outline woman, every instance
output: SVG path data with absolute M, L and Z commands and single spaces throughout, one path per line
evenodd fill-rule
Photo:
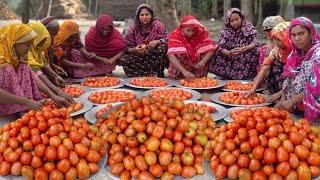
M 303 98 L 303 93 L 307 80 L 310 76 L 312 68 L 315 58 L 313 58 L 314 53 L 319 50 L 320 45 L 320 41 L 319 35 L 316 31 L 312 21 L 310 19 L 303 17 L 299 17 L 292 20 L 290 26 L 289 31 L 292 43 L 293 43 L 293 48 L 292 52 L 288 58 L 287 62 L 284 67 L 284 71 L 282 75 L 285 79 L 282 90 L 278 94 L 273 95 L 276 100 L 280 93 L 281 99 L 276 105 L 276 107 L 285 109 L 289 111 L 295 110 L 297 106 L 302 104 Z
M 50 77 L 54 77 L 57 83 L 58 82 L 64 82 L 64 80 L 52 70 L 46 59 L 44 55 L 44 50 L 48 48 L 49 47 L 51 43 L 51 39 L 49 33 L 43 24 L 39 22 L 34 22 L 29 24 L 29 25 L 32 29 L 37 35 L 34 39 L 28 54 L 28 59 L 27 63 L 37 75 L 39 78 L 52 92 L 51 94 L 55 94 L 61 97 L 58 99 L 56 99 L 58 105 L 63 105 L 68 106 L 72 101 L 73 103 L 72 97 L 63 92 L 60 88 L 57 87 L 53 84 L 51 82 L 47 77 L 46 74 Z
M 93 53 L 89 53 L 81 42 L 80 38 L 80 34 L 79 27 L 77 23 L 71 20 L 66 20 L 60 27 L 59 31 L 57 35 L 54 40 L 54 46 L 59 50 L 55 50 L 55 55 L 58 60 L 58 64 L 62 66 L 66 71 L 69 75 L 75 78 L 82 78 L 92 76 L 100 75 L 104 75 L 108 74 L 107 68 L 108 64 L 108 59 L 100 57 Z
M 109 63 L 109 66 L 105 66 L 105 71 L 106 69 L 107 74 L 112 74 L 112 71 L 115 70 L 115 66 L 116 68 L 115 62 L 119 59 L 123 52 L 124 48 L 124 41 L 119 31 L 115 28 L 114 29 L 112 17 L 110 15 L 102 14 L 98 19 L 95 27 L 91 27 L 89 31 L 86 36 L 85 41 L 86 50 L 89 52 L 93 53 L 100 57 L 107 59 Z
M 259 64 L 257 67 L 257 72 L 259 72 L 263 64 L 265 57 L 267 57 L 270 52 L 273 48 L 274 47 L 274 43 L 271 37 L 271 32 L 274 27 L 278 24 L 282 22 L 284 22 L 284 20 L 281 16 L 277 15 L 278 16 L 269 16 L 265 18 L 262 25 L 262 29 L 265 35 L 266 35 L 267 41 L 266 45 L 265 45 L 260 48 L 259 59 Z
M 280 77 L 283 72 L 283 67 L 287 60 L 288 55 L 292 52 L 292 45 L 290 39 L 289 30 L 290 22 L 282 22 L 273 28 L 271 32 L 271 38 L 275 41 L 275 45 L 268 55 L 264 60 L 262 67 L 255 79 L 254 84 L 250 91 L 245 94 L 248 96 L 253 94 L 265 78 L 269 93 L 273 94 L 281 90 L 282 88 L 283 79 Z
M 51 67 L 59 76 L 67 76 L 67 73 L 59 66 L 54 63 L 57 63 L 57 59 L 55 59 L 54 53 L 56 49 L 55 49 L 53 45 L 53 41 L 59 31 L 59 23 L 52 15 L 41 20 L 41 23 L 45 26 L 49 33 L 51 38 L 51 43 L 49 47 L 44 51 L 46 59 L 48 60 Z M 49 76 L 49 78 L 51 78 L 51 80 L 54 80 L 55 83 L 60 86 L 64 86 L 65 84 L 65 82 L 60 80 L 61 79 L 52 79 L 53 78 Z
M 32 41 L 36 34 L 31 28 L 26 25 L 22 24 L 12 24 L 0 29 L 1 36 L 0 37 L 0 115 L 11 115 L 16 113 L 21 112 L 27 109 L 38 109 L 43 105 L 39 100 L 41 96 L 36 84 L 36 77 L 29 66 L 26 63 L 27 54 Z
M 172 32 L 169 38 L 168 49 L 168 53 L 170 64 L 168 73 L 170 78 L 177 79 L 186 78 L 203 77 L 207 77 L 207 66 L 208 62 L 213 55 L 217 47 L 217 46 L 208 36 L 208 32 L 200 22 L 196 20 L 194 16 L 185 16 L 182 21 L 180 25 L 177 29 Z
M 167 65 L 168 61 L 166 52 L 167 50 L 167 34 L 165 26 L 158 20 L 154 18 L 154 13 L 150 6 L 145 4 L 141 4 L 137 9 L 135 18 L 135 22 L 129 30 L 127 35 L 125 39 L 127 50 L 123 57 L 119 59 L 118 65 L 122 66 L 127 76 L 131 77 L 140 76 L 155 76 L 164 77 L 164 72 L 163 74 L 164 69 Z
M 210 63 L 209 70 L 213 73 L 224 78 L 231 79 L 240 79 L 244 80 L 251 79 L 256 75 L 256 67 L 258 63 L 258 59 L 257 42 L 258 35 L 256 30 L 252 23 L 248 22 L 245 18 L 244 14 L 237 8 L 232 8 L 227 11 L 227 17 L 225 22 L 225 26 L 220 33 L 219 42 L 218 41 L 219 47 L 217 52 Z

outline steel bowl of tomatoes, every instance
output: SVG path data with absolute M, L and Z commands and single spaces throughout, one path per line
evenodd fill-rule
M 232 106 L 245 107 L 258 107 L 270 105 L 271 103 L 266 102 L 266 96 L 262 94 L 257 94 L 257 93 L 252 95 L 247 98 L 244 97 L 244 93 L 242 92 L 223 92 L 221 93 L 217 93 L 211 96 L 211 100 L 214 102 L 224 105 Z
M 202 152 L 208 140 L 208 135 L 212 133 L 216 127 L 215 122 L 213 121 L 207 108 L 198 106 L 186 105 L 182 100 L 155 99 L 143 96 L 141 99 L 134 99 L 127 102 L 114 108 L 108 113 L 106 117 L 99 120 L 97 126 L 105 141 L 108 151 L 108 161 L 103 171 L 105 174 L 113 179 L 121 178 L 122 179 L 152 179 L 156 177 L 172 179 L 201 178 L 205 172 L 202 166 Z
M 97 127 L 89 124 L 82 118 L 75 120 L 72 119 L 66 108 L 58 109 L 53 108 L 49 105 L 44 107 L 39 111 L 32 110 L 26 113 L 17 120 L 7 124 L 0 129 L 0 173 L 1 179 L 79 179 L 86 179 L 94 177 L 105 163 L 106 159 L 106 149 L 101 136 Z
M 202 107 L 206 108 L 211 115 L 211 116 L 214 121 L 218 121 L 224 118 L 228 115 L 228 110 L 224 107 L 220 105 L 210 102 L 200 101 L 196 101 L 188 100 L 184 102 L 188 105 L 191 105 L 197 107 Z
M 90 91 L 88 90 L 90 89 L 77 85 L 69 85 L 64 88 L 62 90 L 69 95 L 75 98 L 77 98 L 86 92 Z
M 118 102 L 124 102 L 135 98 L 139 96 L 139 93 L 132 90 L 122 89 L 109 89 L 105 88 L 107 89 L 102 89 L 90 92 L 84 94 L 79 98 L 86 99 L 87 99 L 95 105 L 99 105 L 104 104 Z
M 312 127 L 306 119 L 302 119 L 295 121 L 291 118 L 289 113 L 283 110 L 267 107 L 262 108 L 246 109 L 236 116 L 234 121 L 215 130 L 210 137 L 210 146 L 206 146 L 208 153 L 204 158 L 209 161 L 205 166 L 206 172 L 211 178 L 218 179 L 228 178 L 233 179 L 303 179 L 319 178 L 320 173 L 319 167 L 320 163 L 320 140 L 318 127 Z
M 160 88 L 169 87 L 173 85 L 173 81 L 172 81 L 168 79 L 157 77 L 132 77 L 134 78 L 125 79 L 123 80 L 125 85 L 130 87 L 142 89 L 149 89 Z
M 171 87 L 169 88 L 162 88 L 154 89 L 146 91 L 141 95 L 146 96 L 147 96 L 158 99 L 163 99 L 161 98 L 168 99 L 187 100 L 197 100 L 201 98 L 201 94 L 198 92 L 190 89 L 176 88 Z
M 93 124 L 95 124 L 96 123 L 98 119 L 105 118 L 107 112 L 114 107 L 120 104 L 123 104 L 120 102 L 116 102 L 118 103 L 110 103 L 102 105 L 99 105 L 94 107 L 85 113 L 84 116 L 87 121 Z
M 252 81 L 240 80 L 229 80 L 231 81 L 227 81 L 222 90 L 227 91 L 248 91 L 253 87 L 254 83 Z M 261 91 L 266 89 L 266 87 L 261 87 L 263 88 L 259 88 L 255 91 Z
M 96 89 L 105 88 L 109 88 L 113 89 L 115 88 L 119 88 L 123 86 L 123 83 L 121 79 L 117 77 L 112 77 L 107 76 L 103 77 L 94 77 L 86 78 L 81 84 L 82 86 L 89 87 L 95 90 Z
M 225 85 L 225 81 L 222 80 L 209 78 L 205 77 L 203 77 L 199 78 L 185 79 L 177 80 L 174 85 L 181 88 L 194 89 L 212 89 L 222 87 Z

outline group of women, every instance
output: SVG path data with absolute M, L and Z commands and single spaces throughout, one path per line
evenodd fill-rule
M 254 87 L 246 93 L 246 97 L 252 95 L 260 85 L 266 84 L 272 96 L 269 101 L 274 101 L 277 107 L 292 111 L 297 109 L 304 110 L 306 118 L 314 123 L 320 121 L 320 92 L 317 84 L 320 80 L 320 72 L 319 68 L 320 58 L 320 38 L 313 25 L 312 21 L 304 17 L 295 18 L 291 22 L 285 22 L 281 16 L 268 16 L 263 23 L 263 30 L 268 38 L 266 46 L 259 47 L 258 40 L 258 34 L 251 22 L 247 21 L 243 13 L 237 8 L 232 8 L 228 10 L 224 26 L 220 33 L 218 44 L 211 39 L 205 27 L 194 16 L 187 16 L 183 18 L 179 26 L 168 36 L 166 27 L 156 18 L 152 9 L 149 5 L 143 4 L 138 7 L 136 12 L 135 21 L 124 38 L 113 25 L 112 17 L 104 14 L 99 17 L 95 26 L 90 28 L 85 37 L 85 43 L 81 43 L 79 25 L 71 20 L 65 20 L 61 25 L 52 17 L 48 17 L 39 22 L 34 22 L 27 25 L 23 24 L 12 24 L 0 29 L 0 115 L 8 115 L 22 112 L 27 109 L 38 109 L 42 104 L 40 91 L 49 97 L 59 105 L 66 106 L 73 102 L 72 98 L 60 89 L 66 84 L 64 77 L 80 78 L 101 75 L 111 75 L 116 66 L 121 66 L 128 77 L 147 76 L 154 76 L 163 77 L 165 68 L 168 68 L 168 76 L 173 79 L 205 77 L 209 71 L 225 79 L 254 80 Z

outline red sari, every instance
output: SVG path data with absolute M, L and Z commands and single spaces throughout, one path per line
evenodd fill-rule
M 182 21 L 179 27 L 173 31 L 169 37 L 168 50 L 168 55 L 172 54 L 178 57 L 180 64 L 187 70 L 194 74 L 198 77 L 207 75 L 207 65 L 201 69 L 195 67 L 201 60 L 204 55 L 209 52 L 213 52 L 217 49 L 217 45 L 208 37 L 208 32 L 200 22 L 196 20 L 194 16 L 185 16 Z M 170 77 L 175 79 L 183 77 L 181 72 L 178 70 L 170 63 L 168 73 Z M 195 34 L 190 38 L 184 35 L 183 29 L 187 27 L 195 28 Z

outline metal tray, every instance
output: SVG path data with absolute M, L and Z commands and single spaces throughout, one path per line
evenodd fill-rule
M 218 79 L 216 79 L 214 80 L 218 81 L 218 85 L 216 86 L 209 87 L 205 87 L 201 88 L 193 87 L 184 86 L 180 84 L 180 80 L 176 80 L 174 83 L 174 86 L 187 89 L 191 89 L 202 90 L 214 89 L 222 87 L 226 84 L 226 81 Z
M 112 103 L 100 105 L 94 107 L 85 113 L 84 116 L 87 121 L 93 124 L 95 124 L 97 122 L 96 113 L 101 109 L 109 105 L 110 104 L 114 107 L 118 105 L 122 104 L 122 102 L 115 102 L 117 103 Z
M 212 113 L 211 117 L 212 117 L 214 121 L 218 121 L 226 117 L 228 114 L 229 113 L 227 109 L 224 107 L 220 105 L 210 102 L 200 101 L 196 101 L 188 100 L 183 102 L 187 103 L 185 104 L 193 103 L 202 104 L 206 104 L 208 106 L 214 107 L 217 111 L 213 113 Z
M 70 114 L 72 116 L 76 116 L 80 114 L 84 113 L 90 110 L 93 106 L 93 105 L 89 100 L 80 98 L 74 98 L 75 101 L 83 104 L 83 107 L 81 109 Z
M 201 94 L 198 92 L 194 90 L 190 89 L 178 88 L 171 87 L 169 88 L 161 88 L 153 89 L 146 91 L 141 94 L 141 96 L 149 96 L 150 93 L 154 91 L 164 90 L 173 89 L 181 89 L 189 92 L 192 93 L 193 97 L 189 99 L 186 100 L 199 100 L 201 98 Z
M 252 82 L 254 81 L 244 80 L 230 80 L 225 83 L 230 82 L 240 82 L 245 84 L 248 83 Z M 221 89 L 224 91 L 231 92 L 237 92 L 238 91 L 243 92 L 250 91 L 248 90 L 234 90 L 225 88 Z M 262 88 L 258 88 L 256 91 L 256 92 L 265 90 L 266 89 L 268 88 L 266 87 L 260 87 Z
M 131 80 L 136 79 L 141 79 L 146 77 L 133 77 L 135 78 L 131 78 L 125 79 L 123 80 L 123 84 L 130 87 L 142 89 L 150 89 L 163 88 L 170 87 L 174 85 L 174 82 L 172 80 L 164 78 L 158 78 L 166 81 L 167 81 L 167 85 L 163 86 L 150 87 L 146 87 L 138 86 L 131 84 Z

